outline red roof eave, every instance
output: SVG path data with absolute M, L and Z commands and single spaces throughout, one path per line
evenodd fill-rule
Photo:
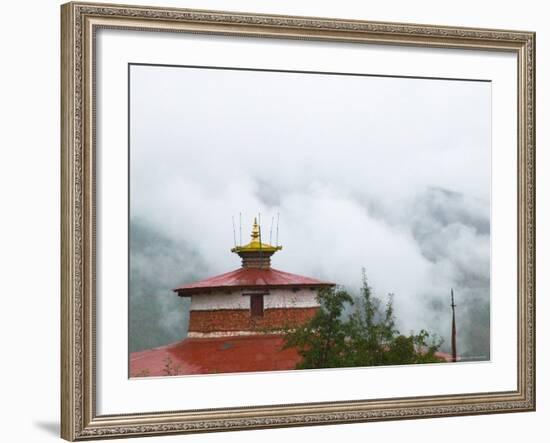
M 289 273 L 271 268 L 266 269 L 250 268 L 240 268 L 240 269 L 174 288 L 173 291 L 181 295 L 188 295 L 216 290 L 261 289 L 290 288 L 310 288 L 331 287 L 336 285 L 334 283 L 319 280 L 312 278 Z

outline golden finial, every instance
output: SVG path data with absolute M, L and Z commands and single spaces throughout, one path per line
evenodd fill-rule
M 253 242 L 255 241 L 259 241 L 260 233 L 260 228 L 257 222 L 257 218 L 255 216 L 252 229 L 251 236 Z
M 257 217 L 255 217 L 254 220 L 251 233 L 251 240 L 249 244 L 236 246 L 230 250 L 236 253 L 249 252 L 260 251 L 263 253 L 272 253 L 282 249 L 282 246 L 275 246 L 265 243 L 263 243 L 259 240 L 261 239 L 260 228 Z

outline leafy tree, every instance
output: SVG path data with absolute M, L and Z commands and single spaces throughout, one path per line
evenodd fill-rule
M 353 299 L 345 290 L 326 289 L 319 290 L 318 297 L 321 306 L 317 313 L 309 322 L 290 331 L 285 336 L 286 341 L 285 348 L 296 347 L 303 360 L 298 365 L 297 369 L 312 368 L 322 368 L 341 367 L 342 359 L 347 353 L 347 341 L 349 333 L 349 325 L 342 320 L 342 314 L 346 303 L 353 304 Z
M 389 295 L 387 302 L 383 308 L 381 300 L 373 295 L 363 269 L 363 284 L 361 290 L 361 297 L 356 303 L 348 292 L 341 288 L 322 289 L 317 296 L 321 306 L 314 317 L 307 323 L 288 330 L 285 336 L 285 348 L 295 347 L 302 359 L 296 368 L 301 369 L 389 365 L 426 363 L 443 361 L 436 354 L 442 341 L 423 329 L 418 334 L 402 335 L 396 328 L 396 322 L 393 305 L 393 294 Z M 342 317 L 347 304 L 355 308 L 347 320 Z

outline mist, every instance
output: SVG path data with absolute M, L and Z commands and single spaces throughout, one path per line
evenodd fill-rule
M 269 232 L 272 216 L 280 213 L 279 240 L 284 248 L 271 259 L 274 268 L 335 282 L 357 293 L 363 266 L 376 295 L 383 299 L 392 292 L 399 330 L 404 333 L 426 329 L 444 338 L 443 350 L 449 350 L 451 322 L 450 291 L 453 287 L 457 306 L 458 354 L 488 360 L 490 353 L 490 110 L 491 85 L 486 82 L 307 74 L 144 66 L 132 66 L 130 98 L 130 352 L 178 341 L 186 335 L 189 302 L 170 291 L 175 286 L 239 268 L 240 259 L 229 251 L 233 244 L 232 216 L 242 213 L 242 238 L 247 243 L 253 217 L 262 213 L 264 240 Z

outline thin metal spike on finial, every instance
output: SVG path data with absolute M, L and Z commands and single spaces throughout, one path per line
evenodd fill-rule
M 261 213 L 258 213 L 258 223 L 259 243 L 259 249 L 260 263 L 263 263 L 262 259 L 263 257 L 262 244 L 261 225 Z M 262 267 L 262 265 L 259 266 Z
M 239 246 L 242 246 L 242 214 L 243 213 L 239 212 L 239 223 L 240 239 Z
M 270 237 L 269 244 L 272 245 L 272 237 L 273 231 L 274 217 L 276 216 L 272 216 L 271 224 L 270 229 Z
M 259 239 L 259 243 L 260 253 L 261 251 L 262 246 L 261 229 L 261 213 L 258 213 L 258 229 Z
M 232 216 L 233 233 L 234 241 L 234 247 L 238 246 L 237 245 L 236 242 L 236 238 L 235 221 L 234 216 Z
M 279 212 L 277 212 L 277 216 L 276 233 L 276 246 L 279 246 Z

